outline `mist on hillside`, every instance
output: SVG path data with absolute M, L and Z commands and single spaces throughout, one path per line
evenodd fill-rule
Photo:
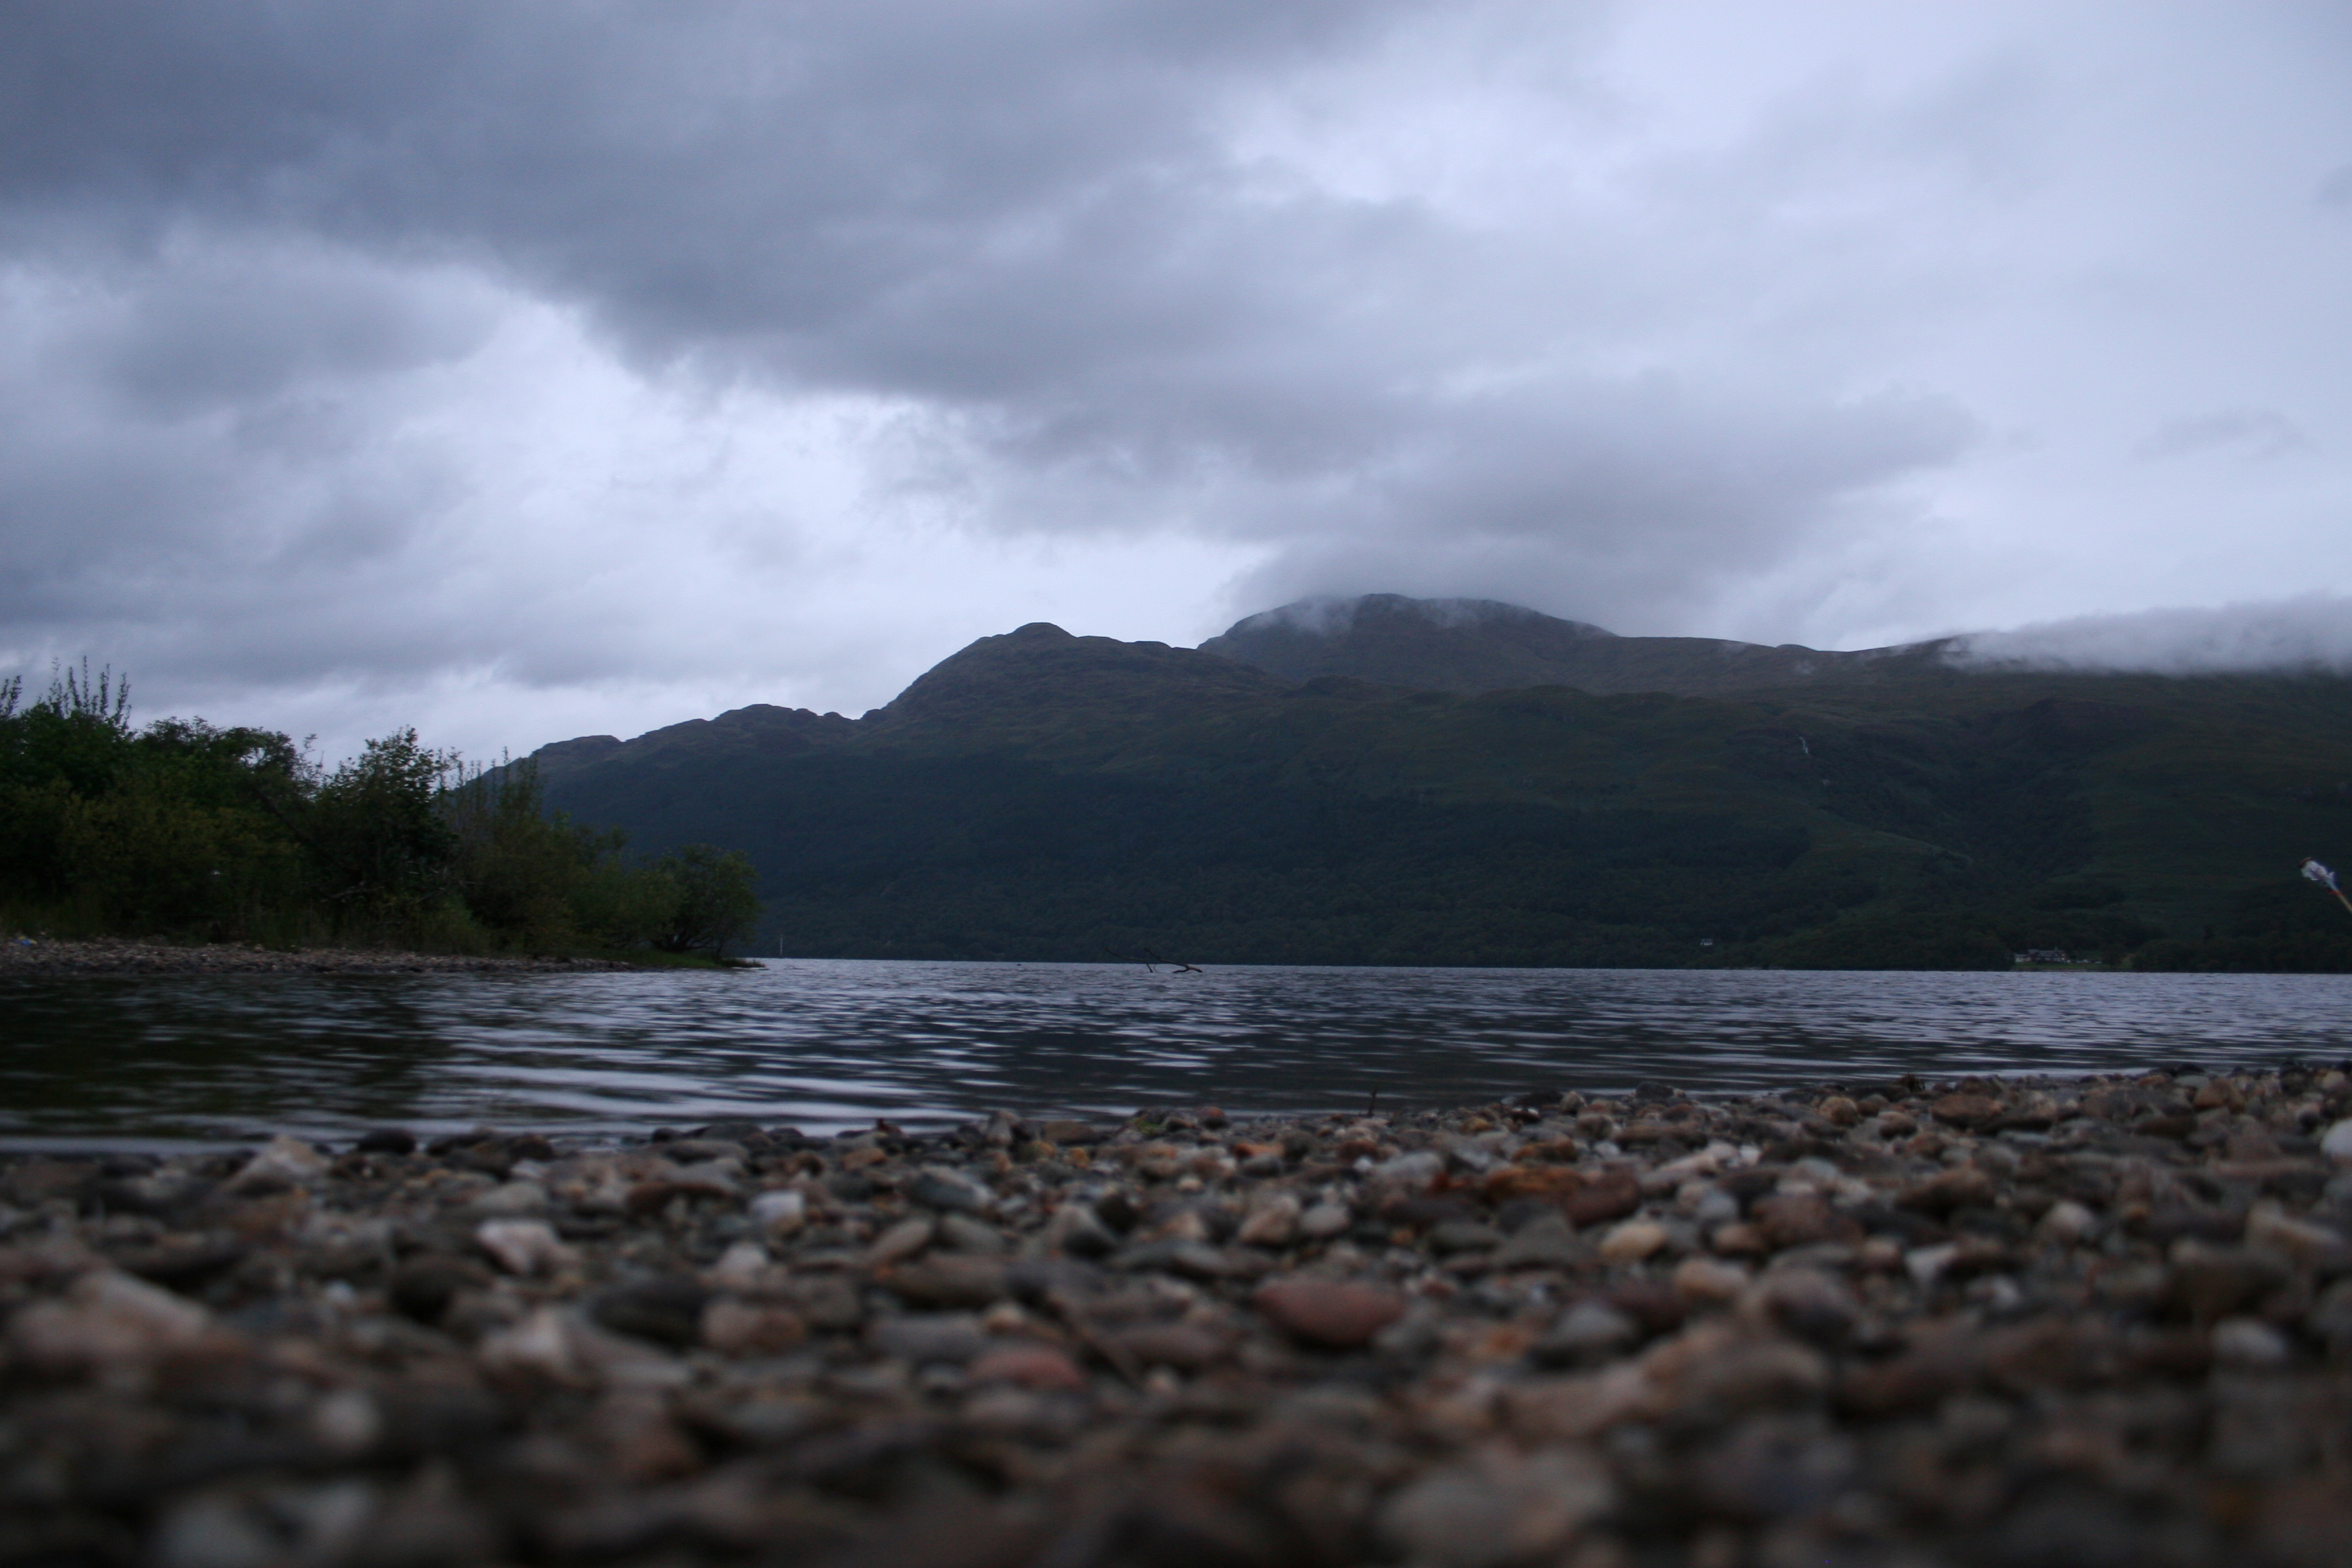
M 2352 672 L 2352 598 L 2315 593 L 2288 600 L 2235 604 L 2214 608 L 2164 608 L 2127 614 L 2080 616 L 1954 638 L 1948 658 L 1965 668 L 2156 674 L 2177 676 L 2270 672 Z

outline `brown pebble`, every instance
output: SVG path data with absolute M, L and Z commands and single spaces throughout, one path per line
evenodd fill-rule
M 1994 1184 L 1989 1173 L 1972 1165 L 1950 1169 L 1906 1189 L 1896 1200 L 1897 1206 L 1941 1217 L 1960 1207 L 1990 1204 L 1994 1194 Z
M 1118 1349 L 1143 1365 L 1166 1365 L 1190 1373 L 1221 1362 L 1232 1345 L 1228 1336 L 1202 1325 L 1185 1322 L 1138 1324 L 1108 1335 Z
M 38 1301 L 18 1311 L 8 1325 L 11 1348 L 26 1362 L 53 1371 L 133 1363 L 198 1348 L 206 1339 L 212 1318 L 203 1306 L 119 1272 L 103 1271 L 85 1275 L 60 1299 Z
M 1566 1448 L 1525 1457 L 1499 1448 L 1482 1451 L 1462 1461 L 1433 1468 L 1390 1497 L 1377 1519 L 1379 1534 L 1397 1556 L 1434 1568 L 1497 1568 L 1506 1563 L 1550 1560 L 1581 1526 L 1613 1505 L 1615 1487 L 1610 1472 L 1596 1458 Z
M 700 1324 L 702 1342 L 723 1354 L 773 1354 L 787 1351 L 807 1340 L 809 1329 L 800 1315 L 787 1308 L 756 1303 L 724 1296 L 712 1300 L 704 1309 Z
M 1987 1095 L 1966 1092 L 1956 1092 L 1939 1097 L 1930 1107 L 1932 1116 L 1946 1124 L 1965 1129 L 1973 1129 L 1987 1125 L 2000 1114 L 2001 1103 Z
M 2284 1264 L 2266 1253 L 2241 1247 L 2213 1247 L 2189 1240 L 2176 1247 L 2168 1283 L 2168 1297 L 2200 1322 L 2208 1323 L 2253 1303 L 2288 1282 L 2292 1273 Z
M 879 1272 L 877 1279 L 903 1300 L 916 1306 L 937 1308 L 982 1308 L 1002 1300 L 1008 1294 L 1009 1261 L 998 1255 L 969 1253 L 931 1256 Z
M 1514 1164 L 1490 1173 L 1483 1184 L 1483 1194 L 1488 1202 L 1498 1205 L 1515 1199 L 1527 1198 L 1560 1205 L 1585 1187 L 1587 1178 L 1583 1173 L 1562 1166 L 1545 1164 Z
M 931 1243 L 935 1233 L 935 1222 L 928 1216 L 919 1215 L 903 1220 L 882 1232 L 867 1249 L 866 1260 L 870 1268 L 884 1268 L 911 1258 Z
M 1753 1222 L 1768 1245 L 1777 1250 L 1829 1240 L 1857 1241 L 1862 1237 L 1859 1225 L 1849 1216 L 1833 1210 L 1826 1198 L 1815 1192 L 1777 1194 L 1757 1200 L 1751 1208 Z
M 1664 1227 L 1652 1221 L 1628 1220 L 1613 1228 L 1601 1242 L 1597 1254 L 1603 1262 L 1613 1264 L 1633 1263 L 1646 1259 L 1667 1244 L 1668 1237 Z
M 1253 1295 L 1254 1305 L 1272 1322 L 1296 1337 L 1333 1348 L 1347 1349 L 1361 1346 L 1404 1314 L 1405 1300 L 1394 1290 L 1359 1282 L 1293 1276 L 1264 1284 Z
M 1733 1345 L 1697 1361 L 1685 1370 L 1678 1386 L 1682 1403 L 1727 1411 L 1739 1412 L 1806 1404 L 1822 1394 L 1829 1386 L 1830 1368 L 1822 1357 L 1810 1348 L 1783 1339 Z
M 1591 1181 L 1560 1204 L 1561 1210 L 1572 1224 L 1583 1227 L 1622 1218 L 1638 1210 L 1642 1200 L 1637 1177 L 1628 1170 L 1611 1171 Z
M 1750 1277 L 1747 1269 L 1736 1265 L 1694 1256 L 1677 1266 L 1671 1279 L 1672 1289 L 1687 1303 L 1721 1306 L 1738 1299 L 1747 1287 Z
M 966 1374 L 974 1383 L 1003 1382 L 1027 1388 L 1084 1391 L 1087 1384 L 1084 1372 L 1062 1351 L 1045 1344 L 1010 1344 L 989 1350 L 971 1363 Z
M 1757 1226 L 1743 1222 L 1736 1222 L 1718 1226 L 1709 1237 L 1710 1248 L 1719 1255 L 1733 1258 L 1749 1258 L 1761 1256 L 1771 1249 L 1761 1229 Z

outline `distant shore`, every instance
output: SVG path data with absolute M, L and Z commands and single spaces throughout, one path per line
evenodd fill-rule
M 558 956 L 499 956 L 425 953 L 374 949 L 276 950 L 244 944 L 178 945 L 107 938 L 68 941 L 47 941 L 16 937 L 0 943 L 0 976 L 24 974 L 122 975 L 279 973 L 387 974 L 417 973 L 531 973 L 625 971 L 635 966 L 617 959 Z

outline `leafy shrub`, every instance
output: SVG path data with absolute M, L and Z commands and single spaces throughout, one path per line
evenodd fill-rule
M 706 844 L 687 845 L 656 863 L 654 870 L 667 880 L 674 893 L 668 919 L 656 939 L 656 945 L 673 952 L 708 950 L 722 957 L 727 942 L 749 935 L 760 913 L 755 871 L 748 857 L 740 851 L 722 852 Z

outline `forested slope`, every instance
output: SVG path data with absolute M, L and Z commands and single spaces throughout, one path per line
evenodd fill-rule
M 2352 842 L 2352 682 L 2335 677 L 2196 679 L 1957 673 L 1937 659 L 1870 676 L 1709 695 L 1595 694 L 1556 685 L 1475 692 L 1416 690 L 1332 676 L 1299 682 L 1204 651 L 1081 637 L 1037 625 L 973 644 L 863 720 L 756 707 L 636 739 L 570 742 L 538 754 L 551 802 L 584 819 L 620 824 L 645 848 L 698 840 L 746 850 L 763 873 L 765 950 L 813 955 L 1088 959 L 1144 949 L 1204 962 L 1928 966 L 1992 964 L 2027 946 L 2241 966 L 2352 967 L 2352 916 L 2290 885 L 2298 860 Z

